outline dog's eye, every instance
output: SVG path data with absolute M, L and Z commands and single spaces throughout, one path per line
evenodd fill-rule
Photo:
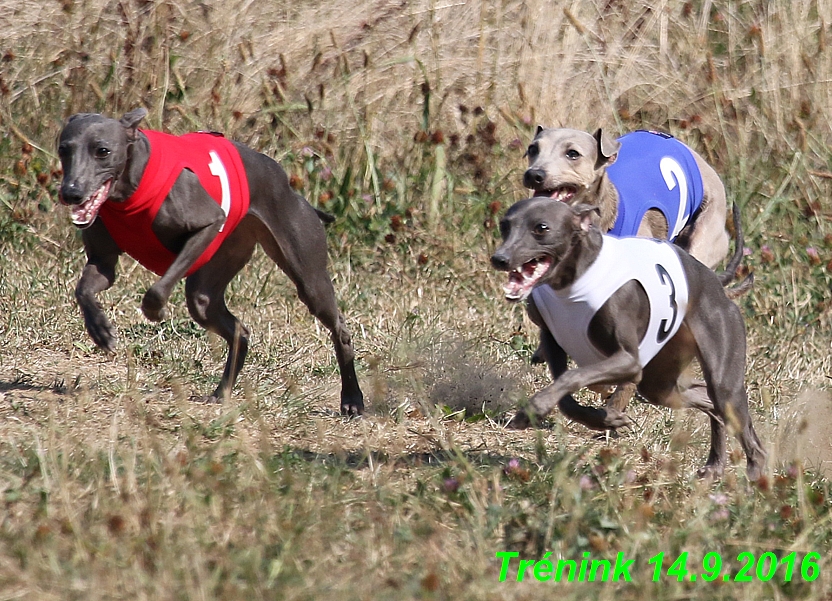
M 570 149 L 565 152 L 567 158 L 571 160 L 576 160 L 581 157 L 581 155 L 577 150 L 573 149 Z
M 528 153 L 526 153 L 528 157 L 533 158 L 537 156 L 539 152 L 539 150 L 537 144 L 533 144 L 528 147 L 527 152 Z
M 535 225 L 533 229 L 533 234 L 536 236 L 542 236 L 546 234 L 549 230 L 548 225 L 544 223 L 540 223 Z
M 96 149 L 95 153 L 95 157 L 100 159 L 107 158 L 111 153 L 110 149 L 102 146 Z

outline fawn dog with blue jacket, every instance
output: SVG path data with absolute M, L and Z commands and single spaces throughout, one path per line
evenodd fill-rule
M 118 258 L 124 251 L 161 278 L 145 292 L 141 311 L 154 322 L 167 318 L 166 303 L 175 284 L 184 277 L 188 312 L 197 323 L 221 336 L 228 344 L 228 357 L 219 385 L 205 400 L 214 403 L 228 396 L 242 367 L 248 350 L 249 330 L 226 308 L 225 288 L 249 260 L 257 243 L 294 283 L 300 298 L 330 332 L 341 374 L 341 412 L 350 415 L 362 414 L 364 405 L 354 366 L 354 352 L 349 331 L 337 306 L 334 290 L 326 268 L 327 252 L 323 222 L 333 218 L 318 211 L 290 188 L 285 172 L 274 160 L 241 144 L 229 141 L 220 135 L 202 132 L 179 137 L 137 128 L 148 112 L 140 107 L 115 120 L 96 114 L 78 114 L 70 117 L 60 135 L 59 154 L 64 173 L 60 191 L 62 202 L 71 206 L 72 221 L 82 232 L 87 261 L 75 292 L 88 332 L 98 347 L 112 352 L 116 334 L 95 296 L 115 283 Z
M 612 429 L 630 421 L 614 407 L 599 409 L 580 405 L 571 394 L 591 385 L 635 383 L 640 394 L 650 403 L 671 407 L 693 407 L 709 415 L 711 428 L 710 454 L 701 474 L 719 477 L 726 463 L 726 423 L 734 427 L 747 458 L 748 477 L 757 480 L 765 466 L 765 451 L 751 424 L 745 387 L 745 327 L 738 307 L 727 297 L 721 281 L 714 272 L 675 245 L 650 239 L 634 238 L 620 239 L 602 234 L 595 224 L 597 208 L 579 204 L 576 208 L 541 196 L 518 202 L 510 208 L 499 224 L 503 242 L 490 259 L 494 268 L 508 273 L 505 295 L 511 301 L 527 300 L 528 315 L 541 331 L 541 345 L 554 382 L 531 398 L 528 407 L 513 418 L 514 427 L 528 427 L 558 406 L 567 417 L 595 429 Z M 679 378 L 695 357 L 704 373 L 704 382 L 685 386 Z M 567 354 L 577 362 L 579 368 L 567 371 Z
M 668 134 L 638 130 L 612 140 L 601 128 L 593 134 L 570 128 L 539 128 L 527 151 L 529 166 L 524 175 L 524 185 L 534 191 L 534 196 L 547 196 L 571 205 L 586 204 L 600 207 L 600 231 L 617 236 L 637 236 L 673 241 L 707 266 L 713 268 L 728 255 L 729 238 L 726 228 L 727 206 L 725 189 L 717 173 L 698 153 Z

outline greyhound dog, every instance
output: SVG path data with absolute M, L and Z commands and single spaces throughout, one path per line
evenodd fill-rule
M 744 383 L 745 363 L 745 327 L 738 307 L 728 298 L 716 274 L 680 248 L 665 242 L 640 238 L 617 238 L 603 234 L 593 222 L 597 217 L 597 208 L 579 204 L 576 208 L 541 196 L 518 202 L 509 209 L 500 224 L 503 242 L 491 258 L 493 267 L 510 275 L 504 290 L 508 301 L 528 300 L 528 315 L 541 328 L 541 342 L 554 382 L 531 398 L 527 409 L 514 417 L 514 427 L 527 427 L 557 406 L 570 418 L 595 429 L 612 429 L 627 424 L 626 416 L 609 407 L 600 410 L 578 404 L 571 394 L 590 385 L 634 383 L 646 401 L 660 406 L 697 408 L 709 415 L 711 427 L 711 451 L 701 475 L 721 476 L 726 460 L 725 422 L 735 427 L 747 459 L 748 478 L 757 479 L 765 466 L 765 451 L 752 426 Z M 684 387 L 679 378 L 695 357 L 700 363 L 706 381 Z M 567 353 L 580 367 L 567 371 Z
M 226 140 L 221 134 L 199 133 L 179 137 L 137 128 L 148 111 L 139 107 L 117 121 L 98 114 L 78 114 L 70 117 L 59 138 L 59 154 L 64 174 L 60 189 L 61 201 L 71 207 L 72 221 L 82 232 L 87 261 L 75 292 L 89 334 L 99 348 L 112 352 L 116 336 L 95 295 L 114 284 L 119 255 L 124 251 L 161 277 L 146 291 L 141 305 L 144 315 L 153 322 L 167 317 L 166 303 L 175 284 L 184 277 L 188 312 L 197 323 L 225 339 L 229 349 L 226 364 L 217 389 L 204 400 L 217 403 L 229 395 L 248 352 L 249 330 L 227 309 L 224 296 L 227 285 L 251 258 L 256 242 L 295 284 L 299 297 L 330 332 L 341 374 L 341 413 L 349 415 L 362 414 L 364 405 L 354 366 L 354 350 L 326 268 L 327 253 L 323 223 L 333 218 L 317 210 L 290 188 L 286 174 L 274 160 L 243 145 Z
M 707 266 L 713 269 L 729 252 L 729 237 L 725 227 L 727 209 L 725 189 L 716 171 L 697 153 L 670 135 L 637 130 L 614 141 L 599 128 L 594 135 L 574 129 L 550 129 L 539 127 L 527 151 L 529 167 L 524 174 L 524 185 L 534 191 L 534 196 L 547 196 L 571 204 L 587 204 L 600 206 L 600 230 L 619 236 L 637 236 L 673 241 Z

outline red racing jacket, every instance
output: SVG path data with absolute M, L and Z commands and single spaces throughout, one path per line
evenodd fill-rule
M 177 136 L 155 131 L 140 130 L 150 142 L 150 155 L 139 185 L 133 195 L 123 202 L 105 202 L 98 213 L 117 246 L 158 276 L 164 274 L 177 256 L 163 246 L 152 230 L 152 224 L 164 200 L 183 169 L 189 169 L 198 177 L 203 187 L 225 212 L 226 218 L 217 235 L 185 275 L 191 275 L 211 259 L 219 247 L 247 213 L 249 206 L 249 190 L 244 166 L 236 147 L 220 134 L 200 132 Z

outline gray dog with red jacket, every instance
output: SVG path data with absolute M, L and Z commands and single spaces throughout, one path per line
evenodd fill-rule
M 167 318 L 166 303 L 175 284 L 184 277 L 188 312 L 198 324 L 224 338 L 230 349 L 218 388 L 204 400 L 217 402 L 229 395 L 247 354 L 249 331 L 227 308 L 224 296 L 227 285 L 249 260 L 257 243 L 296 285 L 299 298 L 330 331 L 341 374 L 341 412 L 352 416 L 363 413 L 363 396 L 356 377 L 351 336 L 338 309 L 331 280 L 326 270 L 327 254 L 323 221 L 332 221 L 332 217 L 318 211 L 290 188 L 285 172 L 274 160 L 217 134 L 197 133 L 179 137 L 158 132 L 138 130 L 138 125 L 148 112 L 140 107 L 115 120 L 96 114 L 78 114 L 70 117 L 60 136 L 59 152 L 64 174 L 60 191 L 62 202 L 72 207 L 72 222 L 82 229 L 87 261 L 75 292 L 89 334 L 99 347 L 112 352 L 115 341 L 114 330 L 95 296 L 113 284 L 119 255 L 125 252 L 161 277 L 145 293 L 141 311 L 154 322 Z

